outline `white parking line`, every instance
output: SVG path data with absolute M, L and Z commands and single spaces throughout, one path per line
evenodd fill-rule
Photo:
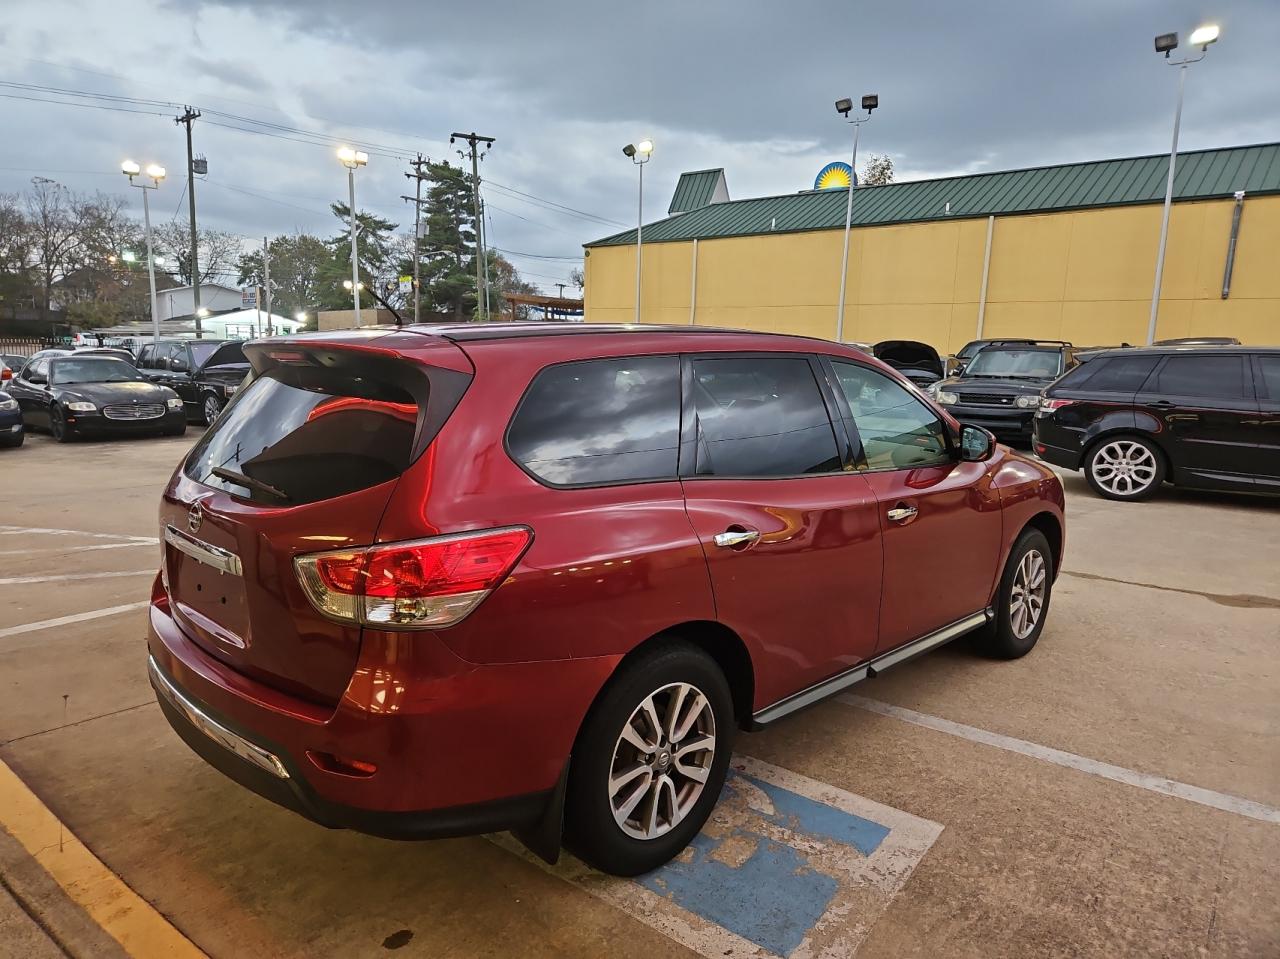
M 89 611 L 12 627 L 0 628 L 0 639 L 45 629 L 74 624 L 126 612 L 150 605 L 148 600 Z
M 140 539 L 136 541 L 120 542 L 81 546 L 54 547 L 14 550 L 0 550 L 0 557 L 7 556 L 28 556 L 34 554 L 46 554 L 53 553 L 62 554 L 89 551 L 96 551 L 126 548 L 147 547 L 156 545 L 156 541 Z
M 853 694 L 843 694 L 836 698 L 843 703 L 930 729 L 1156 793 L 1177 798 L 1271 824 L 1280 824 L 1280 810 L 1261 803 L 1117 766 L 1041 745 L 1017 739 Z
M 144 575 L 154 575 L 157 571 L 156 567 L 137 571 L 124 571 L 68 574 L 0 578 L 0 586 L 76 580 L 116 578 Z
M 116 534 L 54 528 L 31 528 L 9 525 L 0 525 L 0 536 L 9 535 L 35 534 L 42 535 L 68 535 L 143 543 L 158 544 L 158 538 L 137 536 L 125 534 Z

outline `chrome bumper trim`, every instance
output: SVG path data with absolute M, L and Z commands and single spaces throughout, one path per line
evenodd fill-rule
M 164 538 L 166 542 L 185 554 L 221 572 L 238 576 L 242 576 L 242 566 L 240 558 L 234 553 L 200 541 L 180 531 L 171 525 L 165 525 Z
M 197 730 L 244 760 L 280 779 L 290 779 L 288 771 L 275 755 L 236 734 L 211 718 L 193 703 L 168 680 L 160 670 L 153 657 L 148 656 L 148 670 L 153 684 L 159 693 L 187 719 Z

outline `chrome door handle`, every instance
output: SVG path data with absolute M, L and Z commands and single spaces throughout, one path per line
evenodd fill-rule
M 888 510 L 887 516 L 891 521 L 900 522 L 907 520 L 917 515 L 918 511 L 916 507 L 910 506 L 904 507 L 896 507 Z
M 759 531 L 743 531 L 728 531 L 714 535 L 714 542 L 717 547 L 728 548 L 751 543 L 757 541 L 761 535 Z

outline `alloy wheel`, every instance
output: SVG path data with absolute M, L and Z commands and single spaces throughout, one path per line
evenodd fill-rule
M 1100 448 L 1094 456 L 1090 467 L 1094 480 L 1102 487 L 1117 496 L 1132 496 L 1148 489 L 1154 481 L 1158 471 L 1155 455 L 1146 445 L 1130 440 L 1118 440 L 1109 443 Z
M 716 753 L 715 715 L 705 693 L 687 682 L 666 685 L 647 696 L 631 714 L 615 744 L 607 788 L 614 819 L 624 833 L 636 839 L 653 839 L 668 833 L 686 817 L 702 796 Z
M 50 415 L 50 433 L 53 438 L 58 441 L 62 441 L 66 435 L 67 427 L 64 416 L 60 408 L 54 407 Z
M 1010 624 L 1018 640 L 1026 639 L 1035 629 L 1043 612 L 1046 587 L 1046 563 L 1040 551 L 1032 548 L 1024 554 L 1017 568 L 1013 581 L 1009 606 Z
M 212 396 L 207 396 L 204 401 L 203 410 L 207 424 L 211 425 L 220 413 L 220 405 L 217 399 Z

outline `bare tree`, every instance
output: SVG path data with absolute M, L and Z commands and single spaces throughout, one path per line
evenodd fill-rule
M 237 264 L 244 251 L 244 243 L 237 234 L 209 229 L 197 230 L 197 240 L 200 272 L 199 283 L 218 282 L 230 284 L 235 277 Z M 165 259 L 165 270 L 185 285 L 192 284 L 190 256 L 190 233 L 187 223 L 176 220 L 153 228 L 153 244 L 157 254 Z
M 863 174 L 860 180 L 860 185 L 865 186 L 885 185 L 893 182 L 894 176 L 893 162 L 890 156 L 886 154 L 870 154 L 865 164 Z
M 83 202 L 63 185 L 42 176 L 32 179 L 32 187 L 24 196 L 27 225 L 30 232 L 32 262 L 37 275 L 39 303 L 43 320 L 47 322 L 54 285 L 81 265 L 85 249 L 85 240 L 82 220 Z
M 7 310 L 16 310 L 20 304 L 31 305 L 34 299 L 32 237 L 24 212 L 21 198 L 14 194 L 0 194 L 0 304 Z

